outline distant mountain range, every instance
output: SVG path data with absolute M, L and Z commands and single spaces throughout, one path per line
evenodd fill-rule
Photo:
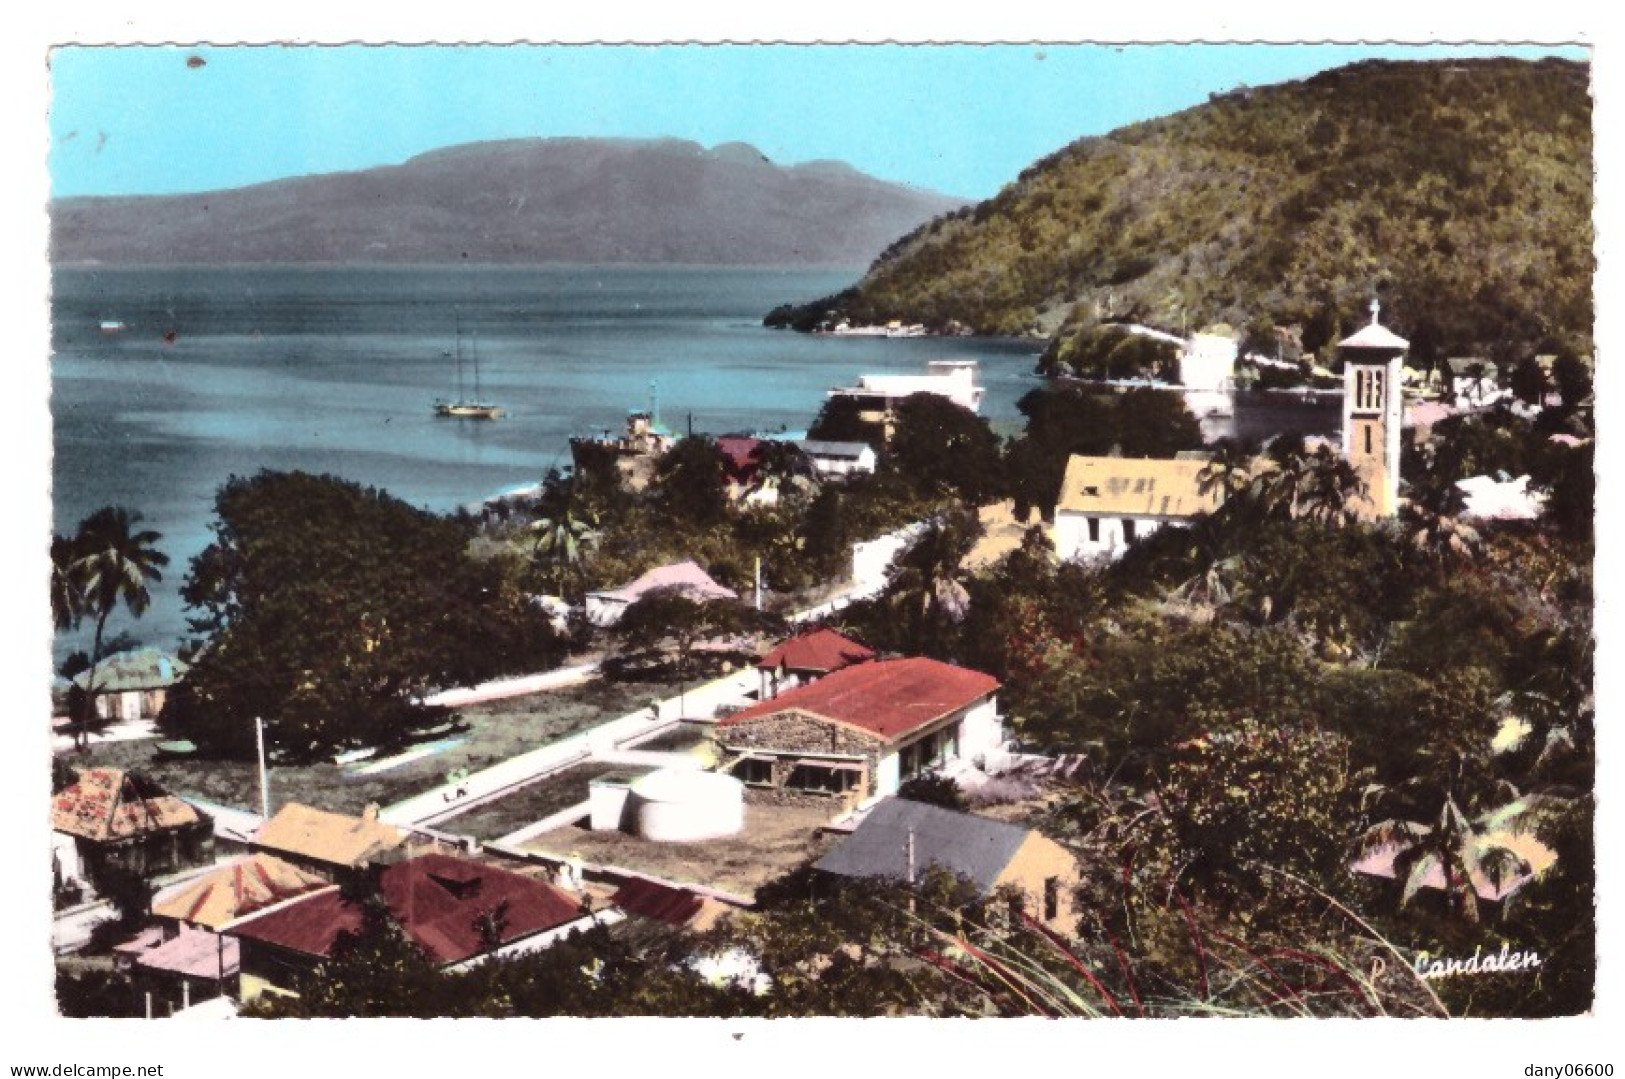
M 1417 358 L 1485 354 L 1504 359 L 1566 345 L 1588 353 L 1592 321 L 1592 122 L 1588 64 L 1554 58 L 1359 63 L 1294 82 L 1227 92 L 1183 112 L 1078 141 L 1033 164 L 994 198 L 931 221 L 892 245 L 854 290 L 771 313 L 768 324 L 808 329 L 844 319 L 860 324 L 900 320 L 937 330 L 1067 337 L 1101 321 L 1138 321 L 1178 332 L 1221 321 L 1268 341 L 1270 327 L 1300 327 L 1304 348 L 1317 349 L 1365 320 L 1374 289 L 1382 297 L 1384 321 L 1410 339 Z
M 871 177 L 841 162 L 826 161 L 781 167 L 744 142 L 709 148 L 679 139 L 548 138 L 472 143 L 425 153 L 396 166 L 286 179 L 236 189 L 185 195 L 63 198 L 51 205 L 52 260 L 55 264 L 368 263 L 450 262 L 509 263 L 584 262 L 863 266 L 898 236 L 968 201 Z

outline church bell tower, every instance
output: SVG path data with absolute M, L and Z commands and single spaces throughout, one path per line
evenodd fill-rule
M 1361 517 L 1374 520 L 1397 514 L 1401 426 L 1401 358 L 1410 343 L 1379 324 L 1380 304 L 1373 298 L 1371 323 L 1337 345 L 1344 364 L 1343 450 L 1345 456 L 1367 486 L 1367 495 L 1355 506 Z

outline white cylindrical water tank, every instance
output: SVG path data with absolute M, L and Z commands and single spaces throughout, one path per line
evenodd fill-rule
M 687 842 L 737 834 L 744 826 L 744 784 L 734 776 L 688 769 L 662 769 L 635 780 L 631 787 L 631 810 L 637 835 L 647 839 L 666 842 Z

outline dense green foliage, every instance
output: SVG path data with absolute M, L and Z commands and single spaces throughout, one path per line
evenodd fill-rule
M 184 683 L 169 696 L 160 720 L 165 730 L 213 753 L 244 757 L 254 753 L 254 719 L 264 718 L 274 753 L 302 761 L 351 746 L 398 746 L 439 717 L 417 699 L 434 688 L 551 666 L 563 652 L 544 615 L 530 604 L 497 562 L 469 556 L 470 529 L 464 523 L 430 514 L 382 493 L 330 477 L 265 471 L 249 479 L 233 478 L 216 495 L 215 541 L 193 560 L 183 591 L 204 645 Z
M 1179 350 L 1173 343 L 1128 331 L 1125 327 L 1107 324 L 1082 323 L 1063 327 L 1040 358 L 1040 369 L 1046 372 L 1099 380 L 1152 380 L 1177 383 Z
M 1412 340 L 1414 360 L 1425 365 L 1449 353 L 1512 357 L 1564 342 L 1589 353 L 1593 257 L 1591 108 L 1587 65 L 1565 60 L 1484 59 L 1425 62 L 1369 61 L 1282 85 L 1231 91 L 1187 111 L 1078 141 L 1035 164 L 991 200 L 936 219 L 895 243 L 854 291 L 781 313 L 775 322 L 811 328 L 834 312 L 859 323 L 920 322 L 939 330 L 967 327 L 986 334 L 1051 333 L 1074 308 L 1094 318 L 1142 322 L 1173 330 L 1220 321 L 1243 327 L 1263 317 L 1301 329 L 1303 348 L 1316 353 L 1361 319 L 1374 286 L 1382 292 L 1386 321 Z

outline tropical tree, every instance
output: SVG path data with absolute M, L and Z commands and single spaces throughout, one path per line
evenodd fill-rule
M 1402 509 L 1402 517 L 1411 546 L 1425 561 L 1442 568 L 1469 563 L 1482 551 L 1483 543 L 1480 533 L 1462 519 L 1459 512 L 1435 511 L 1408 501 Z
M 670 660 L 682 688 L 691 679 L 696 648 L 701 642 L 734 640 L 744 634 L 771 627 L 777 621 L 733 599 L 706 599 L 694 597 L 681 585 L 653 589 L 627 607 L 612 630 L 618 646 L 615 666 L 630 666 L 651 660 Z
M 53 541 L 53 610 L 60 626 L 63 613 L 78 609 L 96 621 L 86 684 L 85 715 L 76 717 L 76 739 L 82 747 L 88 739 L 87 725 L 94 705 L 106 623 L 121 604 L 137 619 L 150 607 L 151 597 L 147 582 L 162 580 L 161 569 L 170 559 L 155 546 L 162 534 L 138 528 L 142 515 L 118 506 L 103 507 L 82 520 L 70 547 L 78 552 L 65 576 L 78 582 L 79 590 L 77 606 L 70 595 L 58 601 L 58 571 L 55 566 L 60 545 Z
M 530 525 L 529 529 L 535 538 L 532 553 L 534 559 L 539 563 L 553 568 L 557 573 L 559 592 L 563 592 L 566 575 L 580 566 L 587 551 L 597 536 L 596 523 L 590 516 L 578 516 L 572 508 L 565 506 L 558 509 L 553 515 L 541 518 Z
M 1205 496 L 1218 493 L 1222 505 L 1252 489 L 1256 448 L 1235 439 L 1223 439 L 1214 444 L 1211 455 L 1197 475 L 1198 491 Z
M 972 505 L 981 505 L 999 496 L 1003 483 L 999 441 L 984 419 L 938 394 L 918 393 L 907 398 L 897 407 L 895 428 L 887 451 L 887 467 L 905 477 L 922 496 L 950 495 Z
M 913 543 L 897 555 L 890 567 L 883 605 L 897 615 L 905 652 L 951 658 L 954 627 L 964 619 L 969 608 L 968 573 L 963 562 L 980 537 L 982 529 L 975 511 L 963 510 L 948 513 L 931 521 Z
M 1386 819 L 1371 826 L 1360 839 L 1359 848 L 1363 854 L 1380 849 L 1393 849 L 1393 878 L 1404 881 L 1400 902 L 1401 909 L 1409 904 L 1430 884 L 1441 888 L 1452 911 L 1474 925 L 1480 920 L 1478 882 L 1487 882 L 1498 890 L 1508 881 L 1531 870 L 1528 862 L 1507 843 L 1510 832 L 1494 832 L 1469 820 L 1454 798 L 1446 795 L 1436 817 L 1429 824 L 1398 818 Z
M 1311 451 L 1300 451 L 1295 447 L 1273 454 L 1275 466 L 1259 474 L 1256 480 L 1256 498 L 1267 515 L 1293 520 L 1304 519 L 1332 524 L 1342 524 L 1353 520 L 1355 503 L 1366 493 L 1366 485 L 1346 458 L 1325 444 Z
M 254 752 L 254 719 L 263 718 L 277 755 L 309 760 L 345 748 L 400 745 L 441 718 L 441 711 L 421 701 L 436 689 L 554 665 L 563 651 L 545 613 L 533 606 L 499 561 L 469 556 L 470 523 L 433 515 L 376 490 L 331 477 L 266 471 L 252 478 L 233 478 L 216 494 L 215 540 L 194 559 L 181 594 L 194 613 L 192 625 L 209 643 L 165 705 L 159 721 L 172 736 L 187 738 L 209 752 L 249 758 Z
M 718 524 L 727 517 L 726 476 L 725 459 L 715 440 L 705 435 L 694 435 L 681 439 L 658 460 L 651 488 L 655 503 L 671 519 L 699 527 Z
M 56 533 L 52 538 L 50 551 L 52 567 L 51 588 L 51 601 L 54 624 L 58 630 L 67 630 L 77 627 L 84 613 L 85 597 L 82 567 L 79 562 L 79 550 L 74 539 Z

